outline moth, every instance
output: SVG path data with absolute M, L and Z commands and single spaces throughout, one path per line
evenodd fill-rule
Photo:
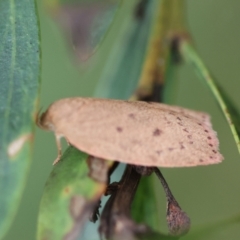
M 38 126 L 45 130 L 49 130 L 54 132 L 58 149 L 58 156 L 54 163 L 58 162 L 61 156 L 61 147 L 60 140 L 63 136 L 68 143 L 80 150 L 96 157 L 135 165 L 165 167 L 185 167 L 220 163 L 224 159 L 219 152 L 219 143 L 216 132 L 212 128 L 209 115 L 205 113 L 191 110 L 180 107 L 152 102 L 134 101 L 75 97 L 62 99 L 52 103 L 49 107 L 38 119 Z

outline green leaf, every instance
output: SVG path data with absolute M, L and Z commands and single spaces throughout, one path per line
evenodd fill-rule
M 0 86 L 0 176 L 0 190 L 1 194 L 0 203 L 0 238 L 5 234 L 10 225 L 18 206 L 25 183 L 27 174 L 30 164 L 32 149 L 32 141 L 34 125 L 34 118 L 37 106 L 39 86 L 40 60 L 39 37 L 39 28 L 34 1 L 24 0 L 20 1 L 14 0 L 0 0 Z
M 238 149 L 240 153 L 240 114 L 239 112 L 225 92 L 213 78 L 208 70 L 195 50 L 192 46 L 187 40 L 183 40 L 181 43 L 180 47 L 180 51 L 184 59 L 191 64 L 192 64 L 196 71 L 196 72 L 200 77 L 207 85 L 218 103 L 229 125 L 235 141 Z
M 51 0 L 45 2 L 52 16 L 60 25 L 63 29 L 69 42 L 71 48 L 73 48 L 75 53 L 79 59 L 83 61 L 88 59 L 93 52 L 102 41 L 112 22 L 119 5 L 120 0 L 64 0 Z
M 177 72 L 179 65 L 179 63 L 178 56 L 173 56 L 177 54 L 173 51 L 170 54 L 167 64 L 165 75 L 164 85 L 163 98 L 163 102 L 171 105 L 175 105 L 173 104 L 176 103 L 177 90 L 179 82 L 177 80 L 176 82 L 177 76 Z
M 181 237 L 176 237 L 168 235 L 162 234 L 158 232 L 152 232 L 145 234 L 141 234 L 141 236 L 139 236 L 133 239 L 134 240 L 177 240 Z
M 113 25 L 113 28 L 117 29 L 113 45 L 110 50 L 110 53 L 100 76 L 98 85 L 94 96 L 101 97 L 110 98 L 127 99 L 134 93 L 141 74 L 146 55 L 146 51 L 148 46 L 152 23 L 154 18 L 154 10 L 159 6 L 159 0 L 148 1 L 145 14 L 141 17 L 136 16 L 136 12 L 139 2 L 138 0 L 131 1 L 126 1 L 118 13 L 120 17 L 120 24 Z
M 194 229 L 194 231 L 192 231 L 183 239 L 189 240 L 193 240 L 191 239 L 197 240 L 201 240 L 210 239 L 210 237 L 218 234 L 220 235 L 224 229 L 226 229 L 231 228 L 231 227 L 240 223 L 240 215 L 238 214 L 239 215 L 234 215 L 224 219 L 219 219 L 219 220 L 212 223 L 205 224 L 200 226 L 196 226 Z
M 160 214 L 157 214 L 160 212 L 158 207 L 160 203 L 158 200 L 157 194 L 158 194 L 157 188 L 154 188 L 154 182 L 153 175 L 150 177 L 143 177 L 140 182 L 140 185 L 136 193 L 133 204 L 132 211 L 133 217 L 136 222 L 141 223 L 145 222 L 144 223 L 152 227 L 154 230 L 159 231 Z
M 136 234 L 131 233 L 127 234 L 126 231 L 127 233 L 126 229 L 125 230 L 122 234 L 119 234 L 110 239 L 113 240 L 120 240 L 124 239 L 131 240 L 177 240 L 181 237 L 177 237 L 160 233 L 159 232 L 148 230 L 150 231 L 139 233 L 134 233 Z
M 111 165 L 111 163 L 104 160 L 99 160 L 98 165 L 95 165 L 93 171 L 98 166 L 100 170 L 96 173 L 98 178 L 102 174 L 103 181 L 94 180 L 91 172 L 89 169 L 90 164 L 88 155 L 79 151 L 73 147 L 69 147 L 65 152 L 60 161 L 54 167 L 46 183 L 40 206 L 40 209 L 38 223 L 38 230 L 37 239 L 42 240 L 49 239 L 47 240 L 64 239 L 74 239 L 73 236 L 77 237 L 83 225 L 93 211 L 99 199 L 106 189 L 107 175 L 108 170 Z

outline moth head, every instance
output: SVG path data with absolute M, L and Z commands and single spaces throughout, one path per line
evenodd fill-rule
M 38 127 L 44 130 L 54 131 L 54 129 L 55 129 L 53 124 L 51 120 L 51 118 L 48 113 L 48 111 L 44 112 L 41 114 L 40 115 L 40 110 L 37 114 L 37 118 L 36 123 Z

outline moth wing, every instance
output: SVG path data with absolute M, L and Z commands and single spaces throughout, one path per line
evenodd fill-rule
M 91 155 L 106 159 L 120 161 L 125 163 L 148 166 L 173 167 L 204 165 L 219 163 L 223 159 L 221 155 L 218 151 L 218 140 L 216 134 L 212 129 L 209 116 L 207 114 L 177 107 L 154 103 L 99 99 L 85 99 L 77 98 L 72 100 L 67 105 L 72 107 L 72 111 L 59 122 L 56 125 L 57 131 L 67 138 L 70 143 L 79 149 Z

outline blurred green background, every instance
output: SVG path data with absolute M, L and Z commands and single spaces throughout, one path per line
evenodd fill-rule
M 207 112 L 211 114 L 214 128 L 218 133 L 220 141 L 220 149 L 225 158 L 224 163 L 214 166 L 191 168 L 163 169 L 162 171 L 180 205 L 190 215 L 192 222 L 192 228 L 189 234 L 181 239 L 193 239 L 190 234 L 195 232 L 202 226 L 211 226 L 221 221 L 226 220 L 217 230 L 206 236 L 199 234 L 199 239 L 209 240 L 222 239 L 240 240 L 240 225 L 238 221 L 228 224 L 226 223 L 240 214 L 240 157 L 230 132 L 229 128 L 216 103 L 207 89 L 194 74 L 193 70 L 189 67 L 184 66 L 179 69 L 178 76 L 178 90 L 173 104 Z M 240 84 L 239 78 L 240 74 L 240 30 L 239 26 L 240 20 L 240 1 L 234 0 L 210 0 L 192 1 L 188 0 L 187 5 L 187 21 L 196 46 L 203 59 L 217 80 L 231 97 L 240 110 L 240 98 L 239 94 Z M 101 57 L 100 64 L 93 59 L 94 71 L 90 64 L 80 68 L 75 62 L 68 50 L 67 44 L 63 40 L 61 32 L 44 10 L 41 0 L 37 0 L 40 17 L 42 53 L 42 83 L 40 107 L 46 108 L 53 101 L 64 97 L 75 96 L 93 96 L 99 72 L 107 55 L 105 50 L 112 41 L 116 29 L 112 29 L 103 45 L 103 50 L 98 52 L 94 58 Z M 37 129 L 36 134 L 32 165 L 24 194 L 15 220 L 8 234 L 3 240 L 34 240 L 35 236 L 37 221 L 38 207 L 45 182 L 52 168 L 52 163 L 56 156 L 57 152 L 53 134 L 48 133 Z M 165 200 L 163 192 L 159 184 L 159 193 L 162 197 L 162 230 L 166 231 L 165 214 Z M 83 239 L 92 240 L 89 235 Z

